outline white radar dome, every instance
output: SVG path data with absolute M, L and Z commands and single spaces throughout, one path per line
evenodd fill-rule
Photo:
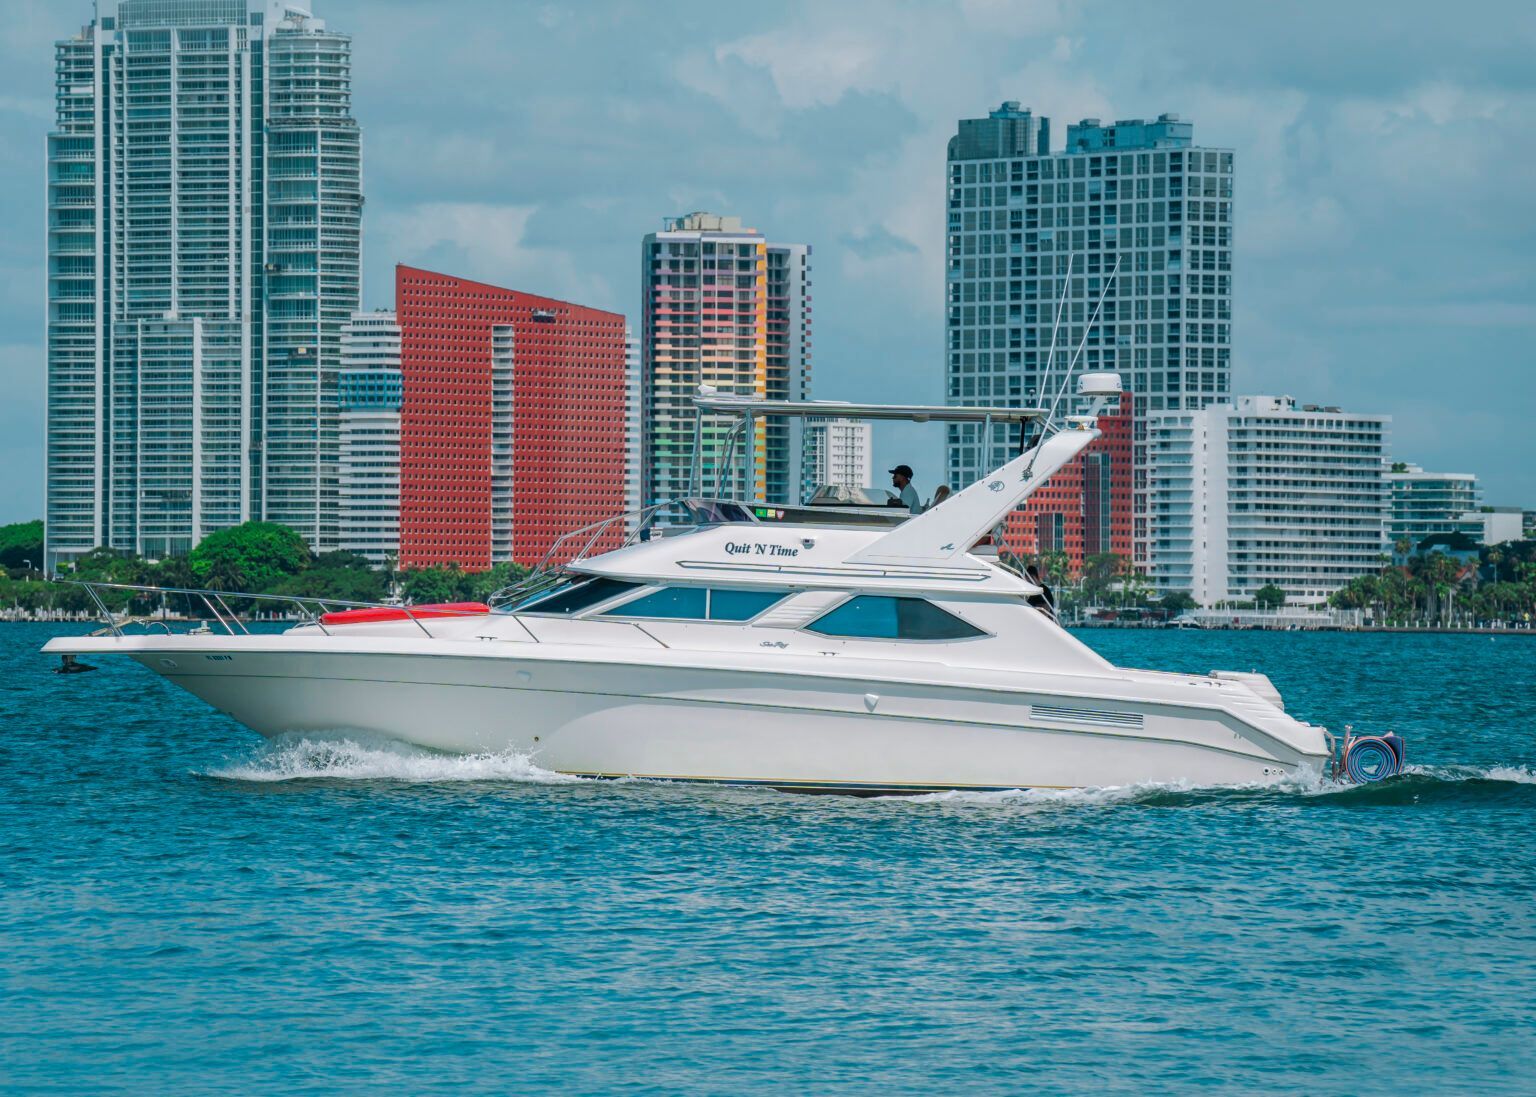
M 1079 376 L 1077 383 L 1077 394 L 1084 396 L 1100 396 L 1117 395 L 1123 390 L 1120 374 L 1112 372 L 1088 372 Z

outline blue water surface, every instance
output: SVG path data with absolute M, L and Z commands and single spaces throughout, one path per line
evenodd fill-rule
M 1146 788 L 868 800 L 557 778 L 513 757 L 446 758 L 387 743 L 264 742 L 133 664 L 104 659 L 99 673 L 63 677 L 36 650 L 54 627 L 0 624 L 0 1092 L 23 1093 L 748 1093 L 1536 1092 L 1536 637 L 1140 632 L 1082 634 L 1113 660 L 1165 669 L 1264 669 L 1303 719 L 1406 735 L 1414 772 L 1384 785 L 1345 789 L 1305 781 L 1273 789 Z

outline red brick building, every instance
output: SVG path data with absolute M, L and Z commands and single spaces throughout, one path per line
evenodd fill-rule
M 396 305 L 401 336 L 400 561 L 402 568 L 452 564 L 480 571 L 502 561 L 536 564 L 556 539 L 571 529 L 621 513 L 625 506 L 626 450 L 625 322 L 622 315 L 401 265 L 396 267 Z M 600 547 L 615 547 L 625 534 L 617 527 Z
M 1122 555 L 1128 566 L 1132 558 L 1133 456 L 1133 401 L 1129 393 L 1121 393 L 1118 410 L 1101 416 L 1098 425 L 1103 435 L 1041 486 L 1020 509 L 1010 515 L 1005 526 L 1007 547 L 1023 556 L 1040 555 L 1055 551 L 1065 551 L 1073 573 L 1081 573 L 1085 558 L 1108 551 Z

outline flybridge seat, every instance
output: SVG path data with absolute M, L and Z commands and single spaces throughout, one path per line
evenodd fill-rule
M 487 604 L 476 602 L 429 604 L 411 607 L 371 607 L 324 613 L 320 619 L 322 625 L 340 625 L 369 624 L 394 621 L 423 620 L 488 615 L 491 611 Z

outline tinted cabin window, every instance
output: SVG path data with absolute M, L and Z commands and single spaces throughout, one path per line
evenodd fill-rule
M 606 611 L 605 616 L 661 618 L 689 620 L 744 621 L 751 619 L 785 597 L 787 592 L 676 587 L 659 590 Z
M 711 620 L 726 621 L 745 621 L 755 617 L 783 599 L 786 595 L 781 591 L 713 589 L 710 593 L 708 615 Z
M 561 586 L 550 592 L 535 596 L 513 608 L 512 612 L 522 612 L 570 616 L 622 594 L 637 589 L 638 584 L 604 578 L 593 578 Z
M 684 587 L 662 589 L 607 611 L 606 615 L 633 617 L 703 620 L 706 616 L 707 602 L 707 593 L 704 588 Z
M 963 620 L 923 599 L 873 596 L 857 596 L 838 606 L 807 626 L 808 630 L 824 635 L 857 638 L 915 640 L 943 640 L 976 638 L 987 634 Z

